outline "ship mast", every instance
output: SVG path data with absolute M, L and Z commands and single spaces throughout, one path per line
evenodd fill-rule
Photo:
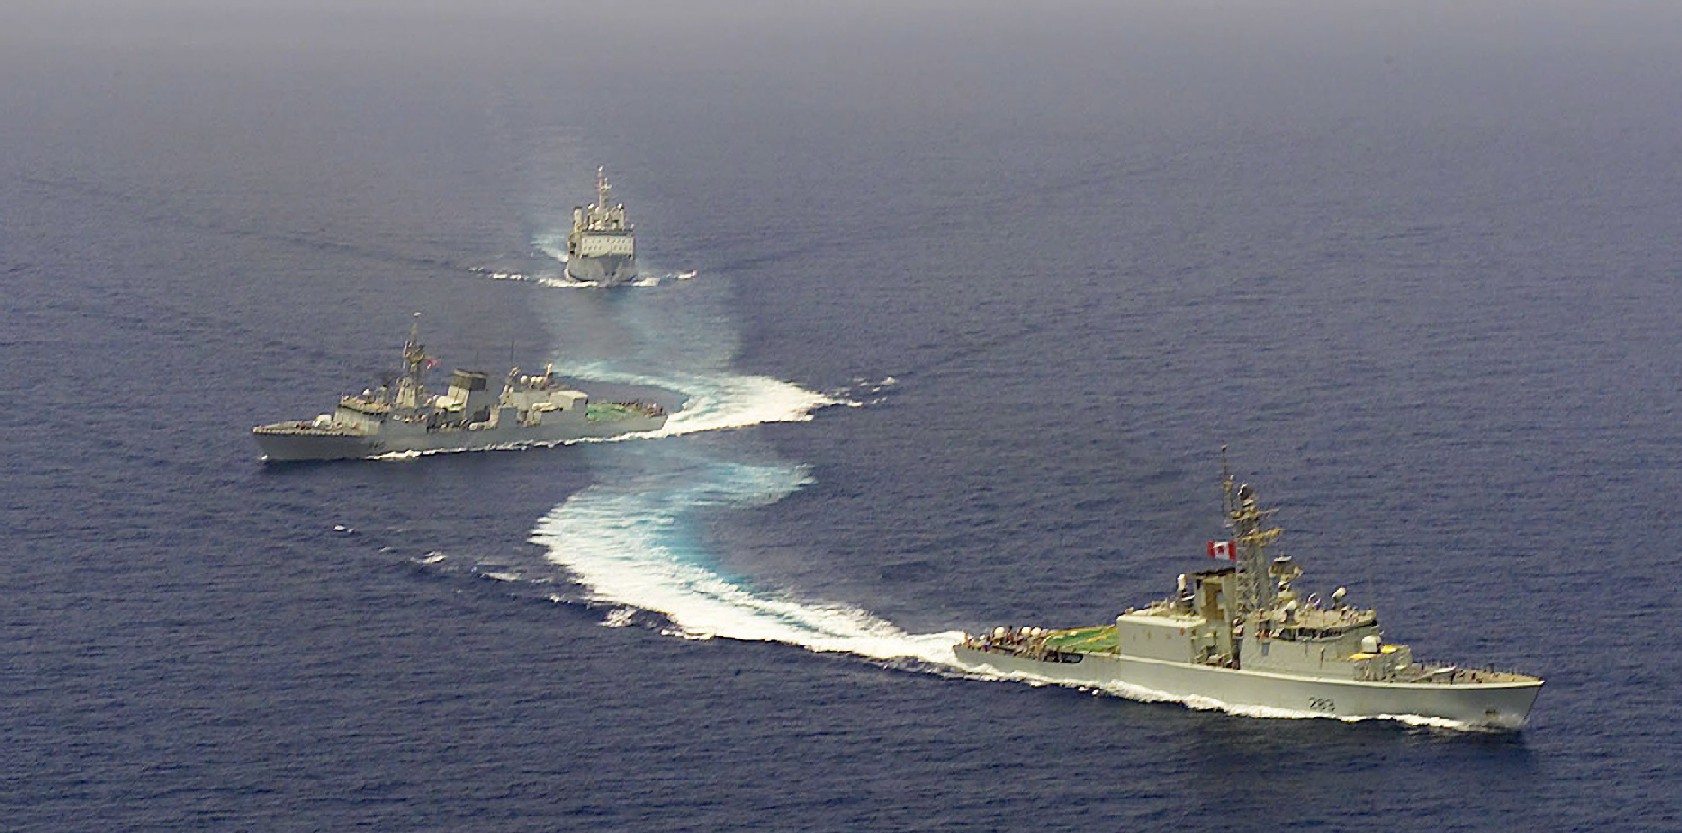
M 394 402 L 397 407 L 410 408 L 417 408 L 423 398 L 422 387 L 422 372 L 428 360 L 423 344 L 420 343 L 418 329 L 421 314 L 417 311 L 413 316 L 413 322 L 403 350 L 404 374 L 399 383 Z
M 1224 505 L 1237 554 L 1236 592 L 1232 612 L 1240 616 L 1267 606 L 1273 601 L 1277 591 L 1270 570 L 1271 562 L 1265 550 L 1283 533 L 1281 529 L 1266 525 L 1276 510 L 1259 508 L 1252 489 L 1249 484 L 1237 484 L 1228 467 L 1223 446 L 1222 456 Z
M 599 166 L 597 178 L 597 199 L 591 220 L 592 227 L 597 230 L 607 230 L 615 227 L 613 209 L 610 203 L 612 187 L 605 176 L 605 166 Z

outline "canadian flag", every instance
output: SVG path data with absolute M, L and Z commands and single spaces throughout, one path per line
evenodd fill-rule
M 1207 556 L 1214 558 L 1222 558 L 1234 561 L 1236 560 L 1236 552 L 1232 541 L 1228 540 L 1221 541 L 1209 541 L 1206 546 Z

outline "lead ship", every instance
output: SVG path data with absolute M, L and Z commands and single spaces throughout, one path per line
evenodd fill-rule
M 473 450 L 555 444 L 585 438 L 598 438 L 661 429 L 668 415 L 659 406 L 635 402 L 591 403 L 586 393 L 562 386 L 550 368 L 540 375 L 525 375 L 511 368 L 499 394 L 491 392 L 485 372 L 455 369 L 446 392 L 429 396 L 423 383 L 424 371 L 436 364 L 419 341 L 417 319 L 403 348 L 404 372 L 390 385 L 341 398 L 336 411 L 305 421 L 292 421 L 254 427 L 253 434 L 268 462 L 370 458 L 393 453 Z
M 596 203 L 573 209 L 574 226 L 567 239 L 566 275 L 573 280 L 608 286 L 620 285 L 635 279 L 637 275 L 633 226 L 627 222 L 624 205 L 611 203 L 611 187 L 605 175 L 605 168 L 598 168 Z
M 1179 577 L 1176 594 L 1140 609 L 1128 608 L 1112 624 L 1074 629 L 996 628 L 984 635 L 967 637 L 953 649 L 961 662 L 1082 687 L 1117 685 L 1141 699 L 1164 699 L 1195 704 L 1210 701 L 1241 710 L 1281 710 L 1342 718 L 1437 718 L 1471 726 L 1516 729 L 1524 723 L 1544 681 L 1526 674 L 1415 660 L 1409 646 L 1385 642 L 1374 610 L 1348 606 L 1339 587 L 1323 607 L 1316 593 L 1302 599 L 1292 585 L 1302 573 L 1289 556 L 1269 557 L 1268 549 L 1282 532 L 1267 522 L 1275 510 L 1259 508 L 1252 488 L 1223 476 L 1224 503 L 1231 539 L 1209 543 L 1209 553 L 1236 563 Z

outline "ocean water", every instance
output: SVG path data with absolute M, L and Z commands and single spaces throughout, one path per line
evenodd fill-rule
M 0 24 L 0 352 L 10 373 L 0 505 L 0 831 L 1106 830 L 1110 829 L 1665 830 L 1682 824 L 1677 574 L 1682 197 L 1682 6 L 1638 2 L 1173 4 L 1088 2 L 585 3 L 49 3 L 24 0 Z M 1312 590 L 1344 586 L 1422 656 L 1517 667 L 1549 679 L 1523 732 L 1242 715 L 974 675 L 949 663 L 955 633 L 1004 624 L 1085 625 L 1164 593 L 1218 532 L 1221 447 L 1271 504 Z M 310 415 L 391 370 L 413 312 L 434 355 L 461 367 L 554 366 L 597 391 L 653 393 L 683 407 L 656 436 L 544 449 L 321 465 L 263 466 L 249 426 Z M 646 282 L 612 292 L 562 286 L 555 244 L 604 164 L 638 228 Z

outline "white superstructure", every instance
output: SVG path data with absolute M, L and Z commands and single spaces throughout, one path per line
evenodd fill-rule
M 567 239 L 567 276 L 575 280 L 610 286 L 632 281 L 637 275 L 634 229 L 627 219 L 624 206 L 611 201 L 611 187 L 605 175 L 605 168 L 598 168 L 596 201 L 588 206 L 575 207 L 573 211 L 573 228 Z

